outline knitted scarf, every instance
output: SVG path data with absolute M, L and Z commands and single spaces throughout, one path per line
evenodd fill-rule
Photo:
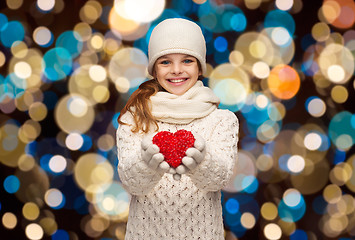
M 195 85 L 182 95 L 177 95 L 166 92 L 159 92 L 154 95 L 150 97 L 152 108 L 152 114 L 160 121 L 175 124 L 187 124 L 198 118 L 201 118 L 206 116 L 216 109 L 219 103 L 219 99 L 213 92 L 210 88 L 203 86 L 202 81 L 197 81 Z

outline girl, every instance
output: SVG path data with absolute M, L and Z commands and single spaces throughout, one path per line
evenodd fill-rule
M 120 124 L 117 133 L 118 157 L 119 161 L 118 168 L 120 178 L 123 186 L 131 195 L 130 209 L 125 238 L 129 240 L 185 239 L 218 240 L 224 239 L 224 233 L 220 190 L 227 185 L 233 172 L 237 155 L 237 146 L 239 125 L 235 114 L 227 110 L 218 109 L 219 100 L 210 88 L 204 86 L 199 77 L 206 73 L 206 52 L 205 39 L 199 26 L 193 22 L 183 19 L 166 19 L 153 29 L 150 39 L 148 49 L 149 60 L 148 71 L 155 79 L 142 83 L 138 90 L 134 92 L 121 113 L 119 120 Z M 164 156 L 157 145 L 153 143 L 153 137 L 157 132 L 164 131 L 175 132 L 181 129 L 191 131 L 195 140 L 194 145 L 186 151 L 186 156 L 182 158 L 182 164 L 176 168 L 172 167 L 165 161 Z

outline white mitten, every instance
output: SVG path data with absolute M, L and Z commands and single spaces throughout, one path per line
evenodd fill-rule
M 153 135 L 146 135 L 148 136 L 144 137 L 141 143 L 141 154 L 142 160 L 146 162 L 148 166 L 152 169 L 162 173 L 169 171 L 170 167 L 168 163 L 164 161 L 164 157 L 159 151 L 159 147 L 152 142 Z
M 180 165 L 176 170 L 178 174 L 182 174 L 193 170 L 202 162 L 205 157 L 206 151 L 205 145 L 205 141 L 199 134 L 195 133 L 194 134 L 195 140 L 194 147 L 187 149 L 185 158 L 184 156 L 182 160 L 183 165 Z M 181 166 L 180 170 L 179 168 Z

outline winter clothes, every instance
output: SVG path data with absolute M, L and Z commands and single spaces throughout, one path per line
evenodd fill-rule
M 162 239 L 167 240 L 179 239 L 190 240 L 198 239 L 203 240 L 224 240 L 224 233 L 220 190 L 227 185 L 233 173 L 237 158 L 237 148 L 239 125 L 237 117 L 232 112 L 215 108 L 208 114 L 202 114 L 199 118 L 197 109 L 193 120 L 179 124 L 169 122 L 164 120 L 172 118 L 174 114 L 186 106 L 186 102 L 178 104 L 178 99 L 175 99 L 176 109 L 166 113 L 158 122 L 159 131 L 166 131 L 175 132 L 180 129 L 198 133 L 205 141 L 206 154 L 201 163 L 194 169 L 182 175 L 180 180 L 175 180 L 172 174 L 153 170 L 141 159 L 141 140 L 148 134 L 132 133 L 130 125 L 120 125 L 117 131 L 118 158 L 119 160 L 118 171 L 123 186 L 131 196 L 129 215 L 125 240 L 135 240 L 139 239 L 150 240 Z M 133 125 L 134 123 L 132 114 L 128 112 L 121 117 L 121 121 Z M 212 92 L 210 97 L 201 101 L 210 102 L 212 107 L 215 97 Z M 203 87 L 199 82 L 189 90 Z M 167 101 L 160 101 L 168 103 L 176 97 L 170 96 Z M 189 99 L 196 100 L 197 95 Z M 188 92 L 181 96 L 192 94 Z M 170 106 L 162 106 L 167 108 Z

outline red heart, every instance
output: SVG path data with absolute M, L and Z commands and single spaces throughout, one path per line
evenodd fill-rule
M 193 135 L 190 131 L 185 130 L 181 129 L 174 133 L 167 131 L 163 131 L 159 132 L 154 136 L 152 141 L 160 148 L 160 152 L 164 155 L 165 160 L 170 166 L 174 168 L 178 167 L 182 163 L 182 159 L 185 155 L 187 149 L 194 146 L 195 139 Z

